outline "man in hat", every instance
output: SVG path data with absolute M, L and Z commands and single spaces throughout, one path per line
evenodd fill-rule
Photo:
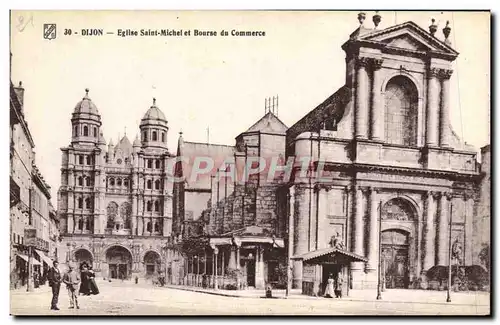
M 66 284 L 70 300 L 70 307 L 68 308 L 75 308 L 75 304 L 77 309 L 79 309 L 78 300 L 77 298 L 78 294 L 78 286 L 80 282 L 80 278 L 78 274 L 79 273 L 74 270 L 74 265 L 69 265 L 69 271 L 64 274 L 63 281 Z
M 57 307 L 62 277 L 61 273 L 58 267 L 59 264 L 57 260 L 53 262 L 53 267 L 51 267 L 48 273 L 47 278 L 48 276 L 49 285 L 52 289 L 52 293 L 51 310 L 59 310 L 59 308 Z

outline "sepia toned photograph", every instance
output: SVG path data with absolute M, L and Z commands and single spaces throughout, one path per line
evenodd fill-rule
M 491 191 L 490 104 L 491 56 L 491 13 L 487 11 L 166 11 L 114 11 L 10 10 L 10 249 L 10 316 L 226 316 L 491 316 Z

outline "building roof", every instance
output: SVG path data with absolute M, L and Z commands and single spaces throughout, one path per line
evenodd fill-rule
M 86 93 L 85 95 L 80 102 L 77 103 L 74 109 L 74 113 L 87 113 L 92 114 L 99 115 L 99 112 L 96 106 L 92 101 L 88 95 L 89 89 L 85 89 Z
M 116 153 L 120 150 L 122 151 L 124 156 L 128 156 L 131 155 L 133 150 L 132 145 L 130 141 L 127 136 L 128 135 L 124 135 L 117 145 L 115 147 L 115 153 Z
M 156 105 L 156 100 L 157 99 L 153 98 L 153 104 L 147 111 L 143 117 L 142 120 L 161 120 L 166 121 L 166 118 L 164 114 Z
M 296 260 L 309 261 L 317 260 L 328 255 L 340 255 L 352 261 L 366 262 L 369 261 L 365 258 L 356 254 L 347 251 L 332 247 L 324 248 L 313 251 L 300 255 L 291 257 L 292 260 Z
M 182 163 L 182 173 L 186 178 L 185 187 L 195 189 L 203 189 L 207 190 L 211 189 L 211 176 L 213 176 L 217 173 L 217 169 L 222 166 L 225 161 L 234 157 L 235 148 L 231 146 L 217 144 L 197 143 L 196 142 L 180 141 L 180 146 L 178 149 L 178 156 L 186 157 L 188 159 L 188 163 Z M 206 173 L 200 175 L 193 180 L 191 179 L 192 171 L 195 162 L 205 161 L 209 160 L 213 161 L 213 168 Z M 200 168 L 206 168 L 206 163 L 200 163 Z
M 243 133 L 255 132 L 259 131 L 261 132 L 278 133 L 285 134 L 288 128 L 276 115 L 270 111 L 255 123 L 246 131 Z

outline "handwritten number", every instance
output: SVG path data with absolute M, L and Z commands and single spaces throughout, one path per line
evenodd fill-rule
M 33 21 L 33 16 L 30 16 L 28 20 L 26 22 L 24 16 L 19 16 L 18 19 L 18 23 L 17 27 L 20 32 L 23 32 L 26 27 L 31 23 L 32 28 L 34 26 Z

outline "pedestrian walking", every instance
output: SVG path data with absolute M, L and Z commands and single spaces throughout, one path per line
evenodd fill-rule
M 95 281 L 95 273 L 91 265 L 89 265 L 88 273 L 89 291 L 90 294 L 95 295 L 99 294 L 99 291 Z
M 58 267 L 59 263 L 57 261 L 53 261 L 53 266 L 49 271 L 47 277 L 48 275 L 49 286 L 51 287 L 52 291 L 51 310 L 59 310 L 59 308 L 57 307 L 62 277 L 61 273 Z
M 325 297 L 328 298 L 333 298 L 334 292 L 334 281 L 332 273 L 330 273 L 328 278 L 325 293 Z
M 342 293 L 343 279 L 342 274 L 339 273 L 335 282 L 335 294 L 336 298 L 342 298 Z
M 80 274 L 81 282 L 81 284 L 79 290 L 79 294 L 86 295 L 90 295 L 89 276 L 87 265 L 86 264 L 82 266 Z
M 77 290 L 78 286 L 80 282 L 80 277 L 78 274 L 78 272 L 74 271 L 74 267 L 70 264 L 68 272 L 64 274 L 63 278 L 63 282 L 66 284 L 70 301 L 70 307 L 68 308 L 75 308 L 79 309 Z

